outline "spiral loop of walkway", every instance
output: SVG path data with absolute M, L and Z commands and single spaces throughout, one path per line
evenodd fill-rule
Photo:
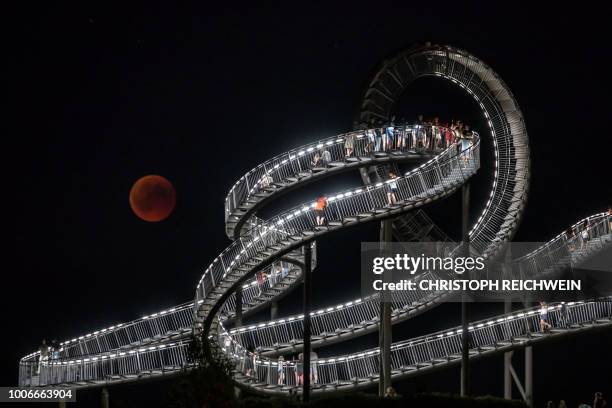
M 466 51 L 447 45 L 425 44 L 406 49 L 385 60 L 375 69 L 363 94 L 357 121 L 363 124 L 389 121 L 394 105 L 411 83 L 422 77 L 437 77 L 459 87 L 477 102 L 488 125 L 494 153 L 494 173 L 489 199 L 470 231 L 470 242 L 481 254 L 490 254 L 500 247 L 499 243 L 511 240 L 518 227 L 527 201 L 530 173 L 528 137 L 522 113 L 510 89 L 494 70 L 475 56 Z

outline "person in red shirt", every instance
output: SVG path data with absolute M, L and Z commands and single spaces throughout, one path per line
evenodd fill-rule
M 324 225 L 325 221 L 325 209 L 327 206 L 327 198 L 324 196 L 322 196 L 317 199 L 315 206 L 315 209 L 314 209 L 316 217 L 316 226 L 320 226 Z

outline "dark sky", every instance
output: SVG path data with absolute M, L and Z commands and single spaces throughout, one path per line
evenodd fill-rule
M 18 357 L 34 350 L 42 337 L 65 339 L 192 299 L 196 282 L 210 261 L 229 244 L 223 230 L 223 201 L 228 188 L 246 171 L 269 157 L 313 140 L 348 130 L 367 76 L 382 59 L 410 44 L 427 41 L 452 44 L 470 51 L 493 67 L 509 85 L 524 113 L 531 142 L 533 180 L 527 210 L 516 240 L 545 241 L 578 219 L 606 208 L 612 198 L 610 183 L 610 94 L 608 26 L 604 12 L 589 6 L 538 10 L 516 4 L 497 10 L 491 1 L 484 5 L 416 6 L 411 2 L 333 5 L 322 2 L 304 6 L 258 8 L 238 5 L 226 9 L 208 8 L 202 4 L 192 7 L 144 3 L 140 6 L 47 5 L 12 11 L 6 80 L 10 105 L 6 119 L 11 125 L 2 142 L 9 242 L 1 289 L 3 327 L 0 384 L 15 383 Z M 359 241 L 374 238 L 366 228 L 361 236 L 321 242 L 321 256 L 331 263 L 318 269 L 326 278 L 315 291 L 315 304 L 324 305 L 337 292 L 338 302 L 357 295 L 358 279 L 358 259 Z M 135 218 L 128 205 L 128 192 L 134 180 L 149 173 L 162 174 L 174 183 L 178 197 L 176 211 L 166 222 L 151 224 Z M 406 95 L 411 111 L 454 112 L 469 118 L 475 115 L 471 104 L 453 91 L 425 83 Z M 455 316 L 439 315 L 426 321 L 428 331 L 436 331 L 456 322 Z M 287 200 L 302 201 L 313 195 L 304 191 Z M 440 226 L 453 230 L 460 224 L 443 219 Z M 350 178 L 329 186 L 346 186 Z M 352 261 L 339 262 L 338 252 Z

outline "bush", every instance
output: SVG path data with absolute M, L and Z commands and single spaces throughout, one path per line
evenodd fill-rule
M 234 407 L 236 402 L 233 382 L 231 376 L 234 364 L 215 348 L 210 349 L 215 361 L 211 364 L 205 357 L 205 347 L 209 347 L 208 343 L 197 337 L 193 337 L 191 343 L 189 351 L 189 362 L 195 364 L 195 368 L 182 373 L 168 394 L 169 408 L 203 408 Z

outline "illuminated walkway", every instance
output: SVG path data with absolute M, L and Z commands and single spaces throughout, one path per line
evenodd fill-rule
M 300 282 L 305 246 L 313 246 L 318 237 L 362 223 L 393 219 L 397 235 L 418 234 L 418 226 L 411 230 L 418 209 L 450 195 L 465 184 L 480 168 L 480 136 L 475 134 L 468 148 L 442 142 L 436 136 L 446 129 L 412 125 L 402 129 L 405 142 L 386 149 L 371 143 L 372 131 L 364 129 L 321 140 L 272 158 L 248 172 L 230 190 L 225 203 L 226 234 L 234 241 L 206 269 L 196 287 L 195 300 L 127 323 L 113 326 L 63 342 L 59 359 L 37 364 L 38 352 L 25 356 L 20 363 L 20 385 L 93 386 L 170 374 L 194 365 L 187 357 L 190 333 L 203 334 L 236 363 L 235 379 L 239 384 L 265 392 L 285 393 L 295 388 L 294 362 L 284 363 L 285 383 L 278 385 L 278 355 L 296 352 L 302 348 L 303 316 L 298 315 L 227 330 L 235 317 L 236 291 L 242 290 L 243 313 L 253 312 L 290 292 Z M 490 136 L 493 153 L 493 181 L 488 200 L 470 231 L 469 238 L 474 250 L 486 258 L 494 258 L 517 230 L 529 187 L 529 152 L 527 135 L 520 111 L 507 87 L 490 68 L 469 53 L 448 47 L 427 46 L 409 51 L 382 65 L 364 96 L 361 123 L 387 118 L 391 104 L 410 81 L 423 76 L 437 76 L 463 88 L 479 104 L 490 128 L 482 133 Z M 604 300 L 571 304 L 572 324 L 544 336 L 536 332 L 536 312 L 527 310 L 472 324 L 470 356 L 474 358 L 610 324 L 610 306 Z M 312 346 L 321 347 L 378 330 L 379 299 L 375 296 L 345 302 L 312 312 Z M 457 362 L 460 355 L 460 331 L 454 328 L 439 333 L 396 343 L 392 347 L 392 377 L 408 376 Z M 375 168 L 377 176 L 364 186 L 328 195 L 327 226 L 316 225 L 313 200 L 264 220 L 256 216 L 257 211 L 291 190 L 346 171 L 368 172 Z M 517 261 L 532 277 L 547 273 L 568 262 L 577 264 L 610 244 L 610 228 L 605 214 L 589 217 L 591 240 L 582 250 L 569 250 L 572 240 L 579 240 L 582 222 L 574 226 L 578 233 L 573 237 L 559 235 L 537 251 Z M 314 392 L 361 387 L 378 381 L 379 349 L 317 360 L 319 380 L 313 386 Z M 399 292 L 393 302 L 392 323 L 400 322 L 434 307 L 450 297 L 450 293 Z M 387 204 L 388 181 L 380 178 L 382 166 L 396 167 L 398 163 L 414 168 L 397 179 L 397 203 Z M 254 275 L 263 270 L 269 274 L 261 289 Z M 245 349 L 249 343 L 258 348 L 256 357 Z M 271 274 L 280 263 L 282 276 Z M 353 153 L 347 157 L 345 147 L 353 145 Z M 556 304 L 551 306 L 550 316 L 557 316 Z M 249 376 L 247 366 L 253 362 L 255 368 Z

